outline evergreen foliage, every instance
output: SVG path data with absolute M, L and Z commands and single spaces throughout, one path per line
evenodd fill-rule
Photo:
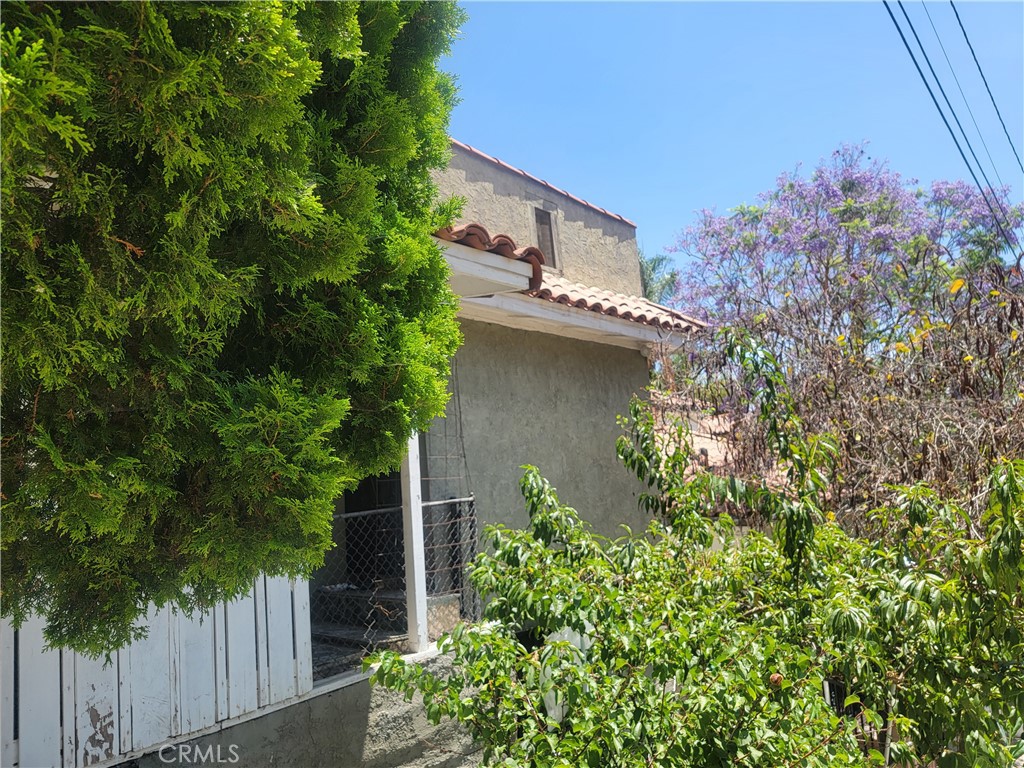
M 460 341 L 444 258 L 428 236 L 451 216 L 451 206 L 436 206 L 429 172 L 448 158 L 446 122 L 455 97 L 452 81 L 435 67 L 464 17 L 453 4 L 432 2 L 244 3 L 5 3 L 2 33 L 3 374 L 3 613 L 19 621 L 33 610 L 46 616 L 48 642 L 90 653 L 108 652 L 135 637 L 150 602 L 193 608 L 245 592 L 258 572 L 298 575 L 318 566 L 330 544 L 334 499 L 361 478 L 397 466 L 409 435 L 444 409 L 449 360 Z

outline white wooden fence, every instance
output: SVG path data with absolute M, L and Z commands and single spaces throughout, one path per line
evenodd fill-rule
M 16 633 L 7 621 L 0 622 L 0 764 L 5 768 L 82 768 L 143 751 L 306 693 L 312 689 L 312 670 L 308 583 L 261 577 L 247 597 L 217 607 L 209 614 L 191 619 L 165 608 L 150 615 L 148 637 L 112 655 L 110 665 L 66 651 L 44 650 L 41 619 L 32 617 Z

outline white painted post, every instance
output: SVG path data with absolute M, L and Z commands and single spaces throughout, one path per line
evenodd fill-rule
M 296 669 L 297 687 L 296 692 L 299 696 L 312 690 L 313 684 L 310 602 L 310 583 L 302 579 L 297 579 L 292 581 L 294 620 L 294 627 L 296 646 Z
M 407 454 L 401 465 L 401 480 L 405 561 L 406 604 L 408 625 L 409 652 L 418 652 L 426 649 L 428 642 L 426 578 L 419 446 L 419 436 L 415 433 L 409 438 Z

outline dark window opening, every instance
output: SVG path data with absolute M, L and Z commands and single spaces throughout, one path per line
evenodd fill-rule
M 334 547 L 326 553 L 324 565 L 313 573 L 310 583 L 311 650 L 314 682 L 357 668 L 369 652 L 380 649 L 407 650 L 408 627 L 406 599 L 403 498 L 401 472 L 366 479 L 337 502 L 333 523 Z M 479 550 L 475 506 L 473 495 L 422 502 L 423 569 L 426 585 L 426 624 L 430 642 L 451 629 L 461 620 L 479 620 L 481 603 L 466 575 L 466 567 Z M 449 491 L 448 466 L 440 478 L 423 471 L 422 488 Z M 429 470 L 430 463 L 425 441 L 421 441 L 421 469 Z
M 544 254 L 546 265 L 553 268 L 556 266 L 552 220 L 551 213 L 539 208 L 535 208 L 535 218 L 537 230 L 537 245 Z
M 400 474 L 396 472 L 389 475 L 364 479 L 356 489 L 345 496 L 345 511 L 351 516 L 346 519 L 345 549 L 347 569 L 346 580 L 348 584 L 361 589 L 404 589 L 404 546 L 402 526 L 402 504 Z
M 407 634 L 402 499 L 400 473 L 365 479 L 339 501 L 333 524 L 335 547 L 326 553 L 324 566 L 314 572 L 310 585 L 313 680 L 320 680 L 357 667 L 369 651 L 380 648 L 400 649 Z

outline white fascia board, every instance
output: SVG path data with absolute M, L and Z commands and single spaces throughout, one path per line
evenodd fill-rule
M 487 296 L 509 292 L 518 292 L 528 290 L 534 267 L 529 263 L 515 260 L 460 244 L 448 242 L 434 238 L 444 249 L 444 256 L 451 269 L 450 283 L 453 291 L 461 297 Z
M 636 349 L 646 352 L 653 346 L 666 345 L 670 351 L 679 348 L 686 340 L 688 334 L 678 331 L 670 331 L 625 319 L 606 315 L 521 294 L 508 294 L 482 298 L 466 298 L 462 300 L 459 317 L 525 330 L 541 332 L 559 336 Z

